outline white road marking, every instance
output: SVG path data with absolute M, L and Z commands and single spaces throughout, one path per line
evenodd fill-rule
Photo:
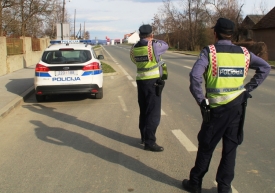
M 191 142 L 181 130 L 172 130 L 172 132 L 180 142 L 187 150 L 188 151 L 190 152 L 197 151 L 197 147 Z
M 125 75 L 129 76 L 129 75 L 124 69 L 121 65 L 118 65 L 119 67 Z
M 102 46 L 101 46 L 104 50 L 111 58 L 115 63 L 116 61 L 115 60 L 107 50 Z
M 118 96 L 118 98 L 122 107 L 123 111 L 126 111 L 124 112 L 128 111 L 125 103 L 122 97 L 120 96 Z
M 166 115 L 166 114 L 161 108 L 161 115 Z
M 136 87 L 137 87 L 137 86 L 136 82 L 132 81 L 133 86 Z
M 238 192 L 231 184 L 232 193 L 238 193 Z M 217 182 L 215 181 L 213 181 L 216 186 L 217 186 Z
M 192 67 L 186 66 L 184 66 L 185 68 L 192 69 Z
M 126 77 L 130 80 L 133 80 L 133 78 L 129 75 Z

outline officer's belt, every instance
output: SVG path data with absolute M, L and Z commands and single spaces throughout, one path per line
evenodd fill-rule
M 144 72 L 149 71 L 158 67 L 164 64 L 165 64 L 165 62 L 161 60 L 162 61 L 160 61 L 155 65 L 153 67 L 147 68 L 137 68 L 137 71 L 142 72 Z
M 206 88 L 206 92 L 209 93 L 223 93 L 236 91 L 241 90 L 244 88 L 244 85 L 240 85 L 242 86 L 231 88 Z
M 245 89 L 243 89 L 237 92 L 235 92 L 231 94 L 223 96 L 221 96 L 213 98 L 208 98 L 210 104 L 215 104 L 228 100 L 232 98 L 234 98 L 241 94 L 241 93 L 245 91 Z

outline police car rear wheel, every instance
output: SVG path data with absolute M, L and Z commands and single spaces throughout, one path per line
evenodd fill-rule
M 36 98 L 37 102 L 41 102 L 45 101 L 45 96 L 43 95 L 36 95 Z
M 98 93 L 95 94 L 95 99 L 102 99 L 103 97 L 103 88 L 101 88 Z

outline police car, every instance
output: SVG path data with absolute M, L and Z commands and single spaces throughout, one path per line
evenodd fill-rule
M 91 40 L 61 40 L 59 41 L 50 41 L 51 45 L 45 49 L 41 59 L 35 68 L 35 74 L 34 83 L 36 100 L 39 102 L 43 102 L 45 100 L 45 96 L 57 94 L 94 94 L 96 99 L 103 99 L 103 72 L 100 59 L 104 59 L 104 55 L 96 55 L 91 45 Z

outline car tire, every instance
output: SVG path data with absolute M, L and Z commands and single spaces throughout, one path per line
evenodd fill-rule
M 36 98 L 37 102 L 44 102 L 45 100 L 45 95 L 36 95 Z
M 99 89 L 98 93 L 95 94 L 95 99 L 102 99 L 103 97 L 103 88 Z

